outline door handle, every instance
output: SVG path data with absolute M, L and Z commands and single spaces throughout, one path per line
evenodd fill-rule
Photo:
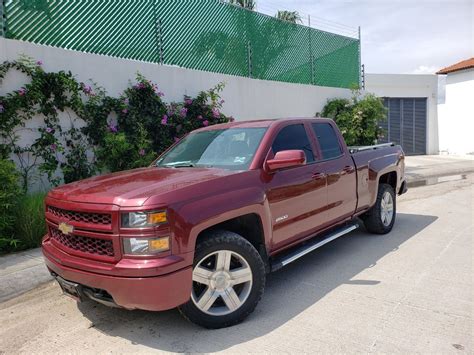
M 347 173 L 351 173 L 356 169 L 352 166 L 345 166 L 343 169 L 344 172 Z
M 316 180 L 322 179 L 326 178 L 326 174 L 324 173 L 314 173 L 312 176 L 313 179 Z

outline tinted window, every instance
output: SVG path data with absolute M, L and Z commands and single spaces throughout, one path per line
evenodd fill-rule
M 337 157 L 341 155 L 342 153 L 336 133 L 331 125 L 326 123 L 313 123 L 312 126 L 315 133 L 319 142 L 320 147 L 322 152 L 322 159 L 329 159 Z
M 291 125 L 284 128 L 279 132 L 272 146 L 272 149 L 275 154 L 280 151 L 287 150 L 301 150 L 305 152 L 307 162 L 314 162 L 314 157 L 311 145 L 305 130 L 304 125 L 300 124 L 296 125 Z

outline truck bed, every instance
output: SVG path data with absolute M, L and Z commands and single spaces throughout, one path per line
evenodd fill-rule
M 351 154 L 355 154 L 363 151 L 374 150 L 376 150 L 387 147 L 395 146 L 395 143 L 391 142 L 389 143 L 379 144 L 375 145 L 363 146 L 349 146 L 348 149 Z

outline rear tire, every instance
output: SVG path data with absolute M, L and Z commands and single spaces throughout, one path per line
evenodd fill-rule
M 372 233 L 379 234 L 386 234 L 391 231 L 395 222 L 396 212 L 396 198 L 395 193 L 391 185 L 381 183 L 379 185 L 376 202 L 372 208 L 363 215 L 361 217 L 367 230 Z
M 241 236 L 235 233 L 227 231 L 214 231 L 207 235 L 197 244 L 193 267 L 193 286 L 191 298 L 187 303 L 179 307 L 181 314 L 190 321 L 206 328 L 214 329 L 232 326 L 239 323 L 252 313 L 263 295 L 266 275 L 263 260 L 253 245 Z

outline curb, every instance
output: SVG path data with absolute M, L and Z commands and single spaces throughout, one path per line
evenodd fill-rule
M 0 303 L 7 301 L 52 280 L 52 278 L 45 266 L 40 248 L 37 248 L 0 257 Z
M 433 178 L 452 176 L 459 175 L 474 173 L 474 168 L 468 167 L 470 168 L 464 168 L 454 169 L 451 171 L 442 173 L 420 174 L 409 172 L 405 172 L 406 180 L 409 183 L 416 182 L 422 180 Z

